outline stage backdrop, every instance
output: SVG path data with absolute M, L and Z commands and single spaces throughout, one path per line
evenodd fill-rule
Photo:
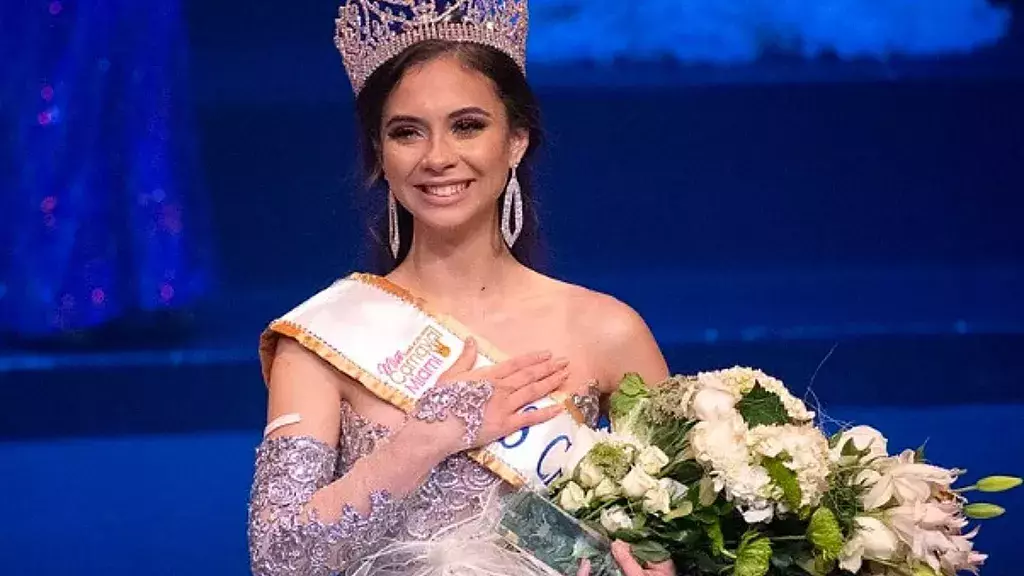
M 644 314 L 677 372 L 738 364 L 760 365 L 804 393 L 809 384 L 831 418 L 874 425 L 889 433 L 893 450 L 928 442 L 930 456 L 941 464 L 968 468 L 968 481 L 986 473 L 1024 474 L 1024 437 L 1015 433 L 1024 405 L 1024 241 L 1018 220 L 1024 206 L 1024 62 L 1019 3 L 952 0 L 939 3 L 817 1 L 534 1 L 530 73 L 543 105 L 546 133 L 537 176 L 550 273 L 613 293 Z M 15 575 L 246 575 L 245 512 L 253 455 L 265 414 L 265 392 L 256 360 L 256 338 L 267 321 L 361 264 L 365 215 L 383 211 L 384 198 L 359 186 L 351 96 L 332 39 L 336 2 L 167 0 L 132 4 L 121 0 L 0 2 L 0 333 L 7 337 L 0 355 L 0 573 Z M 997 498 L 1012 511 L 983 528 L 978 546 L 992 554 L 985 576 L 1014 575 L 1024 496 L 1019 492 Z

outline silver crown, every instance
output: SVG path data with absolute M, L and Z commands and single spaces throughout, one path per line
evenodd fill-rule
M 336 20 L 335 44 L 341 54 L 354 91 L 358 94 L 368 78 L 376 69 L 407 48 L 423 40 L 441 40 L 476 43 L 492 47 L 509 55 L 525 73 L 525 55 L 528 26 L 528 0 L 348 0 L 339 9 L 339 16 Z

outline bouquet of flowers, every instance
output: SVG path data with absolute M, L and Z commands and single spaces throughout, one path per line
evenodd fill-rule
M 815 415 L 778 380 L 751 368 L 734 368 L 673 378 L 651 387 L 635 374 L 628 375 L 611 399 L 610 431 L 582 429 L 569 454 L 563 476 L 551 485 L 550 499 L 560 509 L 605 537 L 629 541 L 638 560 L 652 562 L 673 559 L 680 574 L 733 574 L 737 576 L 861 574 L 883 576 L 952 576 L 964 570 L 976 572 L 986 557 L 974 550 L 972 540 L 978 529 L 967 530 L 968 519 L 995 518 L 1004 511 L 994 504 L 966 502 L 968 491 L 999 492 L 1021 484 L 1018 478 L 994 475 L 962 489 L 953 486 L 962 471 L 928 464 L 921 450 L 889 454 L 885 436 L 870 427 L 856 426 L 827 437 L 815 423 Z

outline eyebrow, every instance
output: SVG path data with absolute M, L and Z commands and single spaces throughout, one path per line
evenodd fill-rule
M 491 113 L 479 107 L 471 106 L 458 109 L 449 114 L 447 118 L 452 119 L 468 115 L 480 115 L 489 118 L 494 117 Z M 388 119 L 384 127 L 387 128 L 394 124 L 401 123 L 408 123 L 422 125 L 427 125 L 423 119 L 409 115 L 397 115 Z

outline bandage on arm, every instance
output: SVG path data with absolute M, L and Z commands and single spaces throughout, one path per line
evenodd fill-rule
M 358 460 L 343 477 L 335 479 L 338 456 L 341 391 L 344 387 L 356 385 L 295 345 L 282 340 L 272 371 L 270 386 L 270 416 L 266 434 L 257 450 L 249 507 L 248 530 L 251 568 L 254 576 L 326 576 L 338 572 L 379 545 L 382 539 L 404 521 L 405 513 L 402 499 L 416 491 L 427 479 L 432 469 L 447 456 L 425 441 L 431 424 L 411 419 L 387 440 L 380 442 L 372 453 Z

